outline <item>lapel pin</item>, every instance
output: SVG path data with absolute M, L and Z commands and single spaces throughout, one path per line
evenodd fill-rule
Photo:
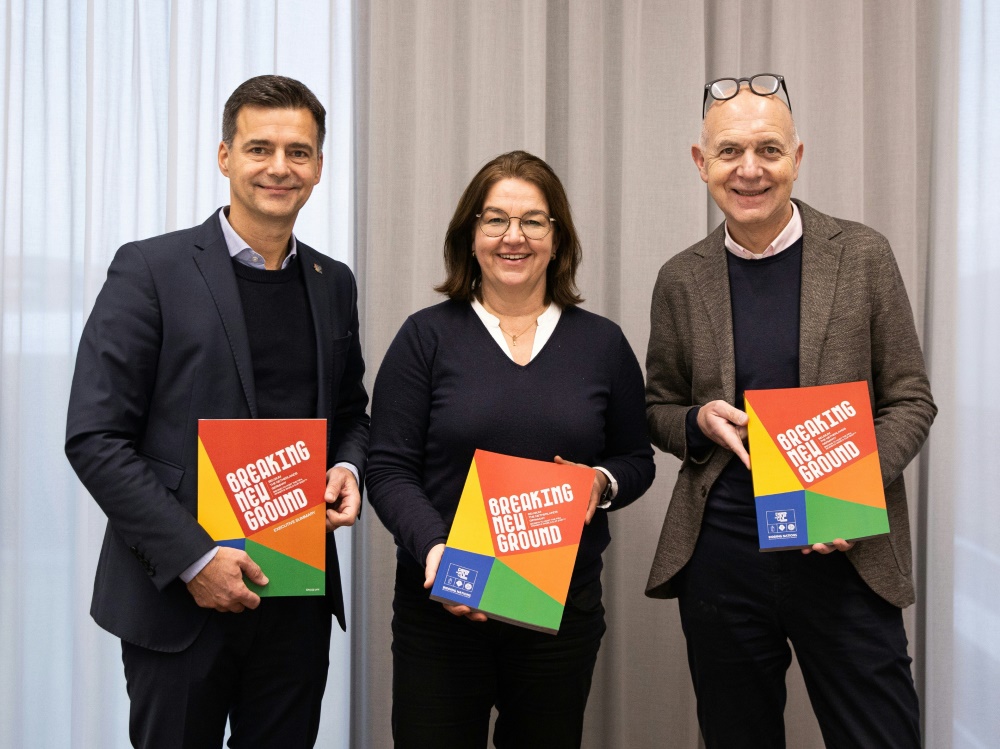
M 314 263 L 313 267 L 316 272 L 322 275 L 323 271 L 323 270 L 319 263 Z

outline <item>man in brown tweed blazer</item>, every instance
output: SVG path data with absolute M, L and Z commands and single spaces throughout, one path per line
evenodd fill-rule
M 803 154 L 781 76 L 761 75 L 746 79 L 726 79 L 707 84 L 705 121 L 700 143 L 692 147 L 694 162 L 727 220 L 703 240 L 670 259 L 660 270 L 653 296 L 647 366 L 647 414 L 652 442 L 682 461 L 645 592 L 655 598 L 678 597 L 702 732 L 708 747 L 783 747 L 786 672 L 794 646 L 827 747 L 919 747 L 919 712 L 900 609 L 914 602 L 907 507 L 902 471 L 921 449 L 936 413 L 906 291 L 887 240 L 867 226 L 827 216 L 790 197 Z M 890 524 L 889 535 L 853 542 L 842 540 L 803 551 L 759 553 L 742 403 L 745 389 L 820 385 L 862 380 L 868 381 Z

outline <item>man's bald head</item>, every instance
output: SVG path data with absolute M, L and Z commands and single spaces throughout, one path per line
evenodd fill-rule
M 800 141 L 791 111 L 787 104 L 776 94 L 764 96 L 753 93 L 745 83 L 736 97 L 726 100 L 721 100 L 710 99 L 707 112 L 704 118 L 699 141 L 700 147 L 704 150 L 708 142 L 710 121 L 714 112 L 718 115 L 718 110 L 726 105 L 739 101 L 739 105 L 745 104 L 750 107 L 754 106 L 754 99 L 762 100 L 759 109 L 771 109 L 770 105 L 762 104 L 765 100 L 773 102 L 778 105 L 775 109 L 775 116 L 781 119 L 782 111 L 787 117 L 788 124 L 790 128 L 790 136 L 793 147 L 797 147 Z
M 780 232 L 792 215 L 790 197 L 803 152 L 788 105 L 774 95 L 762 96 L 743 88 L 734 98 L 715 102 L 706 112 L 700 144 L 692 146 L 692 157 L 714 200 L 726 216 L 729 232 L 737 242 L 752 252 L 761 252 Z

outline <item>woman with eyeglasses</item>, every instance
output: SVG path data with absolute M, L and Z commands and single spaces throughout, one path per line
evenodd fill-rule
M 563 186 L 545 161 L 519 150 L 494 158 L 479 171 L 462 195 L 446 234 L 444 248 L 447 279 L 436 289 L 449 299 L 409 316 L 388 350 L 374 385 L 367 486 L 370 503 L 397 541 L 397 562 L 393 623 L 393 733 L 396 747 L 484 747 L 487 742 L 491 709 L 497 707 L 495 747 L 580 747 L 583 716 L 605 623 L 601 595 L 601 554 L 610 541 L 607 511 L 622 508 L 643 494 L 654 478 L 653 454 L 646 433 L 643 378 L 637 360 L 618 325 L 582 309 L 574 278 L 582 255 Z M 551 635 L 502 622 L 460 605 L 446 605 L 428 599 L 470 464 L 476 448 L 532 459 L 583 464 L 597 469 L 559 634 Z

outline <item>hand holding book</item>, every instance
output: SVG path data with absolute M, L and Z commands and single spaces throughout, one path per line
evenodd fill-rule
M 348 469 L 341 467 L 332 467 L 326 473 L 327 483 L 324 497 L 326 504 L 326 532 L 333 532 L 337 527 L 352 526 L 357 519 L 360 508 L 361 496 L 355 477 Z
M 446 544 L 440 543 L 431 548 L 427 555 L 425 570 L 425 579 L 423 587 L 428 590 L 433 587 L 437 574 L 441 559 L 446 548 Z M 441 601 L 445 609 L 450 613 L 456 616 L 464 616 L 473 621 L 481 622 L 486 621 L 488 617 L 483 613 L 472 609 L 467 605 Z
M 242 550 L 221 546 L 215 555 L 198 574 L 187 583 L 188 590 L 200 607 L 213 609 L 222 612 L 240 613 L 246 609 L 256 609 L 260 602 L 260 597 L 246 586 L 243 579 L 244 575 L 253 582 L 262 586 L 268 584 L 268 579 L 258 565 Z
M 603 472 L 595 470 L 594 482 L 590 497 L 588 506 L 584 521 L 584 525 L 589 525 L 593 517 L 600 502 L 603 493 L 609 482 L 609 480 Z M 554 463 L 561 465 L 569 465 L 578 466 L 584 468 L 590 468 L 589 466 L 565 460 L 559 456 L 555 456 Z
M 743 443 L 747 438 L 747 430 L 748 418 L 747 414 L 722 400 L 716 400 L 701 406 L 697 415 L 697 423 L 703 434 L 714 442 L 736 454 L 748 469 L 750 469 L 750 457 Z
M 845 552 L 850 550 L 854 546 L 854 542 L 838 538 L 829 543 L 818 543 L 802 549 L 802 554 L 808 554 L 814 551 L 821 554 L 828 554 L 835 551 Z

